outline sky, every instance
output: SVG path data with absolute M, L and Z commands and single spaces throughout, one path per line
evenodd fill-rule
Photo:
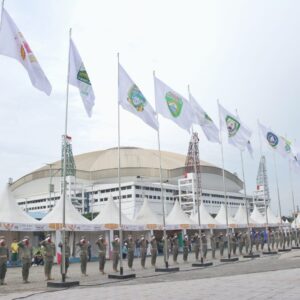
M 217 98 L 227 110 L 234 112 L 237 108 L 240 119 L 253 131 L 251 142 L 254 148 L 254 159 L 244 153 L 247 194 L 251 195 L 256 187 L 256 177 L 261 153 L 257 125 L 257 120 L 293 141 L 300 141 L 299 123 L 300 97 L 300 36 L 299 1 L 261 0 L 212 0 L 208 1 L 194 0 L 151 0 L 47 0 L 5 0 L 5 7 L 25 37 L 52 85 L 52 93 L 49 97 L 32 86 L 26 71 L 20 63 L 0 54 L 1 107 L 0 112 L 0 183 L 4 186 L 10 176 L 15 180 L 46 164 L 61 159 L 61 137 L 64 132 L 69 36 L 69 28 L 72 28 L 72 37 L 83 60 L 93 86 L 96 100 L 92 118 L 87 117 L 78 90 L 70 86 L 68 132 L 73 140 L 73 154 L 78 154 L 117 146 L 117 53 L 120 53 L 120 62 L 142 91 L 150 103 L 154 106 L 153 72 L 180 94 L 187 96 L 187 86 L 190 85 L 192 94 L 218 125 Z M 120 121 L 121 129 L 121 146 L 132 146 L 157 149 L 157 133 L 135 116 L 121 109 Z M 186 154 L 190 137 L 188 133 L 170 121 L 159 116 L 161 144 L 162 150 Z M 291 188 L 287 161 L 276 154 L 282 215 L 292 214 Z M 221 154 L 219 145 L 208 142 L 199 127 L 195 127 L 200 137 L 200 156 L 203 160 L 221 167 Z M 239 150 L 224 141 L 225 169 L 236 173 L 242 178 L 241 160 Z M 278 205 L 273 154 L 264 144 L 262 150 L 266 156 L 273 211 L 278 214 Z M 292 173 L 292 179 L 296 205 L 300 205 L 300 174 Z

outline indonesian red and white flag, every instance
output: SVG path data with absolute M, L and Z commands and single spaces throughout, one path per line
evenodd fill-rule
M 27 71 L 33 86 L 49 95 L 50 95 L 52 89 L 51 85 L 40 66 L 35 56 L 25 38 L 20 31 L 12 19 L 3 7 L 2 15 L 0 33 L 0 54 L 13 58 L 19 61 L 24 67 Z

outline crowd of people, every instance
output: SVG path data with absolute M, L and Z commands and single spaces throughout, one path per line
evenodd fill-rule
M 156 267 L 156 260 L 161 248 L 167 247 L 166 256 L 172 255 L 173 263 L 177 264 L 179 250 L 182 250 L 182 254 L 184 263 L 188 262 L 189 253 L 193 252 L 194 256 L 193 260 L 207 260 L 208 246 L 210 246 L 211 254 L 211 259 L 216 259 L 216 250 L 219 249 L 219 258 L 223 258 L 225 248 L 229 249 L 227 254 L 234 255 L 242 255 L 265 250 L 264 249 L 267 243 L 267 251 L 274 250 L 284 249 L 300 245 L 300 234 L 294 230 L 286 231 L 278 229 L 270 229 L 266 230 L 258 230 L 229 232 L 228 235 L 222 232 L 217 233 L 211 232 L 208 238 L 204 231 L 184 235 L 182 241 L 176 231 L 172 235 L 168 235 L 165 241 L 163 237 L 159 239 L 153 234 L 149 240 L 142 234 L 138 239 L 129 234 L 124 240 L 122 246 L 122 258 L 127 260 L 129 270 L 133 271 L 134 259 L 140 259 L 141 268 L 146 268 L 146 263 L 147 255 L 151 255 L 151 266 Z M 29 273 L 31 265 L 44 265 L 45 281 L 53 280 L 51 273 L 56 254 L 56 247 L 49 234 L 39 243 L 39 247 L 34 251 L 28 236 L 25 236 L 21 241 L 13 240 L 9 250 L 6 240 L 4 236 L 0 236 L 0 285 L 5 285 L 5 278 L 7 270 L 7 264 L 10 256 L 11 264 L 15 266 L 19 258 L 22 265 L 22 277 L 24 283 L 28 283 Z M 80 265 L 82 276 L 88 276 L 87 271 L 87 263 L 90 259 L 91 255 L 91 243 L 82 235 L 76 245 L 78 247 L 80 259 Z M 101 274 L 105 274 L 105 266 L 107 254 L 108 243 L 102 234 L 95 242 L 97 248 L 99 260 L 99 270 Z M 114 236 L 111 245 L 111 250 L 112 268 L 114 272 L 118 272 L 119 257 L 120 251 L 120 240 L 118 236 Z M 65 269 L 64 273 L 67 278 L 68 269 L 70 262 L 71 251 L 68 238 L 66 236 L 65 243 L 60 242 L 58 246 L 65 252 Z M 62 267 L 61 263 L 61 272 L 63 272 Z

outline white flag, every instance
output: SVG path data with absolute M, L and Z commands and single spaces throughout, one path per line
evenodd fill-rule
M 12 19 L 3 7 L 0 34 L 0 54 L 13 58 L 19 61 L 24 67 L 27 71 L 33 86 L 49 95 L 51 94 L 52 87 L 40 66 L 29 45 L 20 31 Z
M 246 146 L 249 153 L 252 159 L 253 159 L 253 150 L 252 145 L 250 141 L 250 139 L 247 143 L 247 146 Z
M 153 129 L 158 130 L 159 125 L 157 119 L 155 111 L 137 86 L 132 80 L 122 66 L 119 63 L 119 72 L 118 70 L 119 78 L 118 82 L 119 90 L 119 104 L 126 110 L 134 114 L 139 117 L 147 124 L 153 128 Z
M 218 128 L 217 127 L 214 123 L 213 121 L 197 102 L 193 97 L 194 96 L 190 95 L 190 104 L 193 110 L 194 114 L 194 124 L 196 124 L 200 125 L 207 139 L 212 142 L 220 143 L 219 132 Z
M 69 83 L 74 86 L 78 87 L 85 109 L 89 117 L 91 117 L 95 98 L 90 80 L 87 72 L 78 51 L 72 39 L 70 39 L 70 64 Z
M 219 108 L 220 124 L 221 130 L 225 131 L 228 135 L 228 142 L 241 150 L 244 150 L 248 143 L 252 134 L 252 132 L 240 121 L 239 117 L 232 114 L 219 104 Z
M 261 134 L 264 140 L 272 149 L 276 151 L 284 157 L 288 156 L 287 155 L 286 145 L 282 137 L 279 136 L 273 132 L 271 128 L 268 128 L 263 125 L 260 123 L 258 123 L 258 125 L 260 129 Z
M 179 126 L 189 132 L 191 125 L 192 127 L 193 119 L 194 118 L 192 109 L 188 101 L 182 96 L 173 90 L 160 80 L 155 77 L 155 95 L 156 111 L 166 118 L 170 119 L 174 122 Z

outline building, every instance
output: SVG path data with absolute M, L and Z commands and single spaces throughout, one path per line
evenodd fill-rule
M 101 211 L 101 207 L 110 196 L 117 202 L 119 193 L 118 186 L 118 148 L 97 151 L 74 156 L 76 168 L 76 176 L 68 176 L 68 194 L 79 211 L 95 213 Z M 127 217 L 133 218 L 142 206 L 143 198 L 147 198 L 151 206 L 156 213 L 161 214 L 162 210 L 159 165 L 159 154 L 157 150 L 146 149 L 131 147 L 121 147 L 121 186 L 122 208 Z M 12 187 L 13 193 L 19 205 L 30 214 L 41 213 L 46 214 L 60 197 L 61 191 L 61 160 L 47 165 L 24 176 L 13 182 Z M 185 179 L 185 166 L 186 156 L 179 154 L 165 151 L 161 151 L 162 165 L 163 191 L 166 213 L 170 212 L 175 200 L 179 200 L 179 191 L 178 180 Z M 216 214 L 224 200 L 222 173 L 222 169 L 212 164 L 202 161 L 201 163 L 202 200 L 211 214 Z M 230 214 L 234 214 L 240 204 L 244 205 L 244 197 L 242 192 L 243 182 L 235 175 L 225 170 L 225 179 L 227 191 L 227 200 Z M 252 202 L 252 196 L 247 199 Z M 181 189 L 180 193 L 185 193 Z

